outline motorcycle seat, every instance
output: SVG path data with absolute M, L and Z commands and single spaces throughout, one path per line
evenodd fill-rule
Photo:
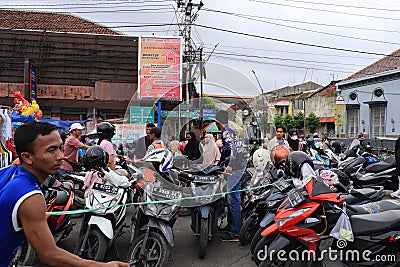
M 347 214 L 350 216 L 366 214 L 371 214 L 378 213 L 391 210 L 400 210 L 400 200 L 381 200 L 381 201 L 363 204 L 361 205 L 355 205 L 351 207 L 357 211 L 355 212 L 351 210 L 347 210 Z
M 55 203 L 55 206 L 63 206 L 67 204 L 69 198 L 69 194 L 68 194 L 64 191 L 58 190 L 57 193 L 57 199 Z
M 372 233 L 376 234 L 376 233 L 384 231 L 391 229 L 400 227 L 400 210 L 389 210 L 391 211 L 386 211 L 379 213 L 370 214 L 356 215 L 350 217 L 351 223 L 352 228 L 354 235 L 364 235 Z
M 390 157 L 384 160 L 384 161 L 372 164 L 366 167 L 365 169 L 367 172 L 378 173 L 396 167 L 396 161 L 394 157 Z
M 190 169 L 184 171 L 192 174 L 203 175 L 218 174 L 223 173 L 224 169 L 223 167 L 217 165 L 199 164 L 197 165 L 192 165 Z
M 375 189 L 369 188 L 363 188 L 361 189 L 353 189 L 354 195 L 348 194 L 344 194 L 340 195 L 344 198 L 344 201 L 348 204 L 352 204 L 359 203 L 362 201 L 364 201 L 369 198 L 373 196 L 377 192 L 379 192 Z M 364 195 L 366 198 L 361 197 L 363 196 L 358 196 L 359 194 L 362 195 Z

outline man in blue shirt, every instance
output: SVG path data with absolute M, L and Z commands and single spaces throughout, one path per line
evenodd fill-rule
M 215 118 L 225 127 L 222 131 L 222 136 L 223 148 L 221 154 L 221 158 L 220 162 L 224 162 L 229 156 L 229 161 L 226 168 L 226 173 L 228 173 L 227 186 L 228 195 L 227 193 L 228 211 L 228 224 L 225 229 L 226 234 L 220 238 L 223 241 L 239 241 L 238 237 L 241 229 L 241 213 L 240 192 L 235 192 L 229 193 L 229 191 L 236 191 L 241 189 L 241 180 L 246 167 L 246 162 L 244 157 L 246 152 L 246 148 L 243 144 L 239 137 L 237 130 L 230 126 L 228 122 L 228 115 L 227 111 L 218 111 Z
M 0 170 L 0 210 L 2 215 L 0 219 L 0 267 L 7 267 L 12 260 L 19 246 L 27 239 L 34 249 L 42 263 L 55 266 L 130 266 L 125 263 L 113 262 L 102 264 L 82 259 L 77 256 L 57 247 L 47 223 L 45 213 L 45 201 L 38 183 L 43 183 L 48 177 L 58 172 L 63 158 L 62 140 L 54 125 L 33 121 L 19 127 L 16 131 L 14 137 L 16 149 L 21 165 L 4 168 Z

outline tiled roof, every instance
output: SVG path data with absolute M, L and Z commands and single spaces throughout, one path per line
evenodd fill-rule
M 400 48 L 389 55 L 384 57 L 370 65 L 359 71 L 344 79 L 344 81 L 360 78 L 367 76 L 368 76 L 400 68 Z
M 69 14 L 63 14 L 43 12 L 38 12 L 14 10 L 0 10 L 0 28 L 34 30 L 43 30 L 57 32 L 71 32 L 80 33 L 101 34 L 120 35 L 120 33 L 109 29 L 103 26 Z

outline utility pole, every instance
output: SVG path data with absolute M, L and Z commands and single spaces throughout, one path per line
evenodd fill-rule
M 193 47 L 191 43 L 191 28 L 194 22 L 198 17 L 197 13 L 201 8 L 204 4 L 201 0 L 198 4 L 192 2 L 192 0 L 176 0 L 178 7 L 184 15 L 182 19 L 182 26 L 184 27 L 180 34 L 183 36 L 184 40 L 184 58 L 183 56 L 184 76 L 183 74 L 184 79 L 183 84 L 185 85 L 186 93 L 186 101 L 189 101 L 189 85 L 192 81 L 191 80 L 192 66 L 191 62 L 195 61 L 195 55 Z

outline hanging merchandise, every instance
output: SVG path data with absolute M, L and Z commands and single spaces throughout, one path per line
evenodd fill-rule
M 0 161 L 0 168 L 5 167 L 11 164 L 13 158 L 12 156 L 12 152 L 9 151 L 6 146 L 6 142 L 11 138 L 12 138 L 12 132 L 11 134 L 7 133 L 11 127 L 11 122 L 8 117 L 7 110 L 3 109 L 0 109 Z
M 42 112 L 36 100 L 32 100 L 32 103 L 29 103 L 22 95 L 20 91 L 18 91 L 14 93 L 15 98 L 14 99 L 14 103 L 15 105 L 12 112 L 11 117 L 12 124 L 13 124 L 15 128 L 16 128 L 24 123 L 25 123 L 29 122 L 33 120 L 37 120 L 42 117 Z

